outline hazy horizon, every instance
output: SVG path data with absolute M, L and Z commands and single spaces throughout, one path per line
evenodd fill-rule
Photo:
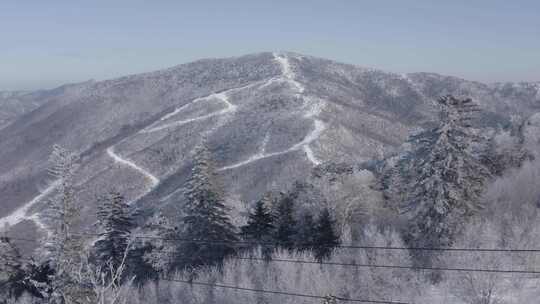
M 489 1 L 438 3 L 423 0 L 406 2 L 379 1 L 375 3 L 344 1 L 329 2 L 313 1 L 258 3 L 237 0 L 224 3 L 168 1 L 155 2 L 131 1 L 76 3 L 69 1 L 30 2 L 6 1 L 0 3 L 0 27 L 10 30 L 3 33 L 0 51 L 0 90 L 30 90 L 56 87 L 66 83 L 80 82 L 92 79 L 100 80 L 161 69 L 203 58 L 221 58 L 267 51 L 289 51 L 397 73 L 420 72 L 433 72 L 487 83 L 500 82 L 540 81 L 540 4 L 535 1 L 522 1 L 510 3 L 506 1 Z

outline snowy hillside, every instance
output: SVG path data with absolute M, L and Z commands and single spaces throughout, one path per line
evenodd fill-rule
M 192 166 L 193 148 L 206 138 L 233 206 L 250 203 L 267 190 L 284 191 L 296 181 L 309 178 L 317 166 L 327 163 L 345 163 L 355 165 L 388 155 L 403 143 L 410 131 L 425 127 L 435 116 L 434 100 L 441 95 L 450 93 L 460 96 L 469 96 L 483 107 L 482 127 L 505 125 L 512 114 L 526 114 L 540 108 L 539 84 L 503 84 L 489 85 L 434 74 L 418 73 L 399 75 L 292 53 L 261 53 L 234 58 L 202 60 L 151 73 L 123 77 L 118 79 L 69 85 L 54 90 L 24 95 L 24 104 L 34 106 L 0 118 L 0 192 L 3 198 L 0 225 L 6 224 L 47 229 L 47 223 L 40 220 L 40 213 L 48 195 L 54 192 L 55 182 L 46 175 L 47 161 L 53 143 L 81 152 L 82 158 L 81 169 L 76 177 L 80 207 L 88 225 L 94 221 L 96 195 L 113 187 L 125 195 L 129 202 L 142 209 L 153 210 L 167 207 L 182 201 L 181 189 Z M 6 113 L 11 101 L 20 97 L 4 94 L 0 100 L 0 113 Z

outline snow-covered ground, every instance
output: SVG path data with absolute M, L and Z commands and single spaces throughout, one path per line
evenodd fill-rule
M 136 171 L 145 176 L 149 183 L 145 192 L 138 197 L 140 197 L 151 191 L 153 189 L 159 184 L 160 180 L 155 176 L 148 171 L 139 166 L 132 161 L 122 157 L 114 152 L 114 147 L 112 146 L 107 149 L 107 153 L 115 162 L 129 167 Z M 137 200 L 135 199 L 130 203 Z
M 12 226 L 17 224 L 25 220 L 31 220 L 39 227 L 46 230 L 45 226 L 40 220 L 37 214 L 28 214 L 28 212 L 35 204 L 39 202 L 54 191 L 58 186 L 60 182 L 56 181 L 52 183 L 43 191 L 26 204 L 19 208 L 9 215 L 5 217 L 0 219 L 0 230 L 7 226 Z
M 196 121 L 203 120 L 212 117 L 226 114 L 232 112 L 236 110 L 236 106 L 234 104 L 230 103 L 226 94 L 222 92 L 223 93 L 211 94 L 211 95 L 193 100 L 192 102 L 188 104 L 178 108 L 171 113 L 166 115 L 159 120 L 162 121 L 167 119 L 179 113 L 183 110 L 189 105 L 206 100 L 217 99 L 225 103 L 226 107 L 225 109 L 219 111 L 204 115 L 189 119 L 176 121 L 162 125 L 147 129 L 141 130 L 141 133 L 151 133 L 159 131 L 173 127 L 177 127 L 182 125 Z
M 253 155 L 247 159 L 231 165 L 221 167 L 218 171 L 228 170 L 238 168 L 262 159 L 284 154 L 303 149 L 309 161 L 318 166 L 322 162 L 318 160 L 310 146 L 311 143 L 319 138 L 326 128 L 326 125 L 320 120 L 316 118 L 322 109 L 322 103 L 316 101 L 308 96 L 303 96 L 305 91 L 305 87 L 295 79 L 295 75 L 291 67 L 291 65 L 287 56 L 274 53 L 275 60 L 280 64 L 282 72 L 282 80 L 290 84 L 297 92 L 298 96 L 304 99 L 306 106 L 310 107 L 304 116 L 306 118 L 313 119 L 314 127 L 312 131 L 306 135 L 303 140 L 287 149 L 282 151 L 270 153 L 266 153 L 266 142 L 269 140 L 266 137 L 260 150 L 257 154 Z M 268 81 L 274 81 L 273 79 Z

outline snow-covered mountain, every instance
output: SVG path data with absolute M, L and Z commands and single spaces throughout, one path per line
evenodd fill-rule
M 34 96 L 30 97 L 29 95 L 33 95 L 28 92 L 20 91 L 0 91 L 0 129 L 1 129 L 13 122 L 19 116 L 35 109 L 42 104 L 44 99 L 38 98 Z
M 410 131 L 427 126 L 436 117 L 435 98 L 447 94 L 471 97 L 485 110 L 482 114 L 482 126 L 505 125 L 513 113 L 526 116 L 535 111 L 540 111 L 540 83 L 486 84 L 430 73 L 395 74 L 292 53 L 262 53 L 226 59 L 206 59 L 160 71 L 104 81 L 67 85 L 57 89 L 21 95 L 1 94 L 0 113 L 5 113 L 11 99 L 28 108 L 0 118 L 0 189 L 1 197 L 0 224 L 47 228 L 39 215 L 49 194 L 54 192 L 55 182 L 47 176 L 47 160 L 53 143 L 81 152 L 82 158 L 81 167 L 77 176 L 78 198 L 83 213 L 90 223 L 93 219 L 96 196 L 113 187 L 125 195 L 129 201 L 143 208 L 158 208 L 182 201 L 182 187 L 191 168 L 193 148 L 206 137 L 231 204 L 253 201 L 269 190 L 285 190 L 298 180 L 304 180 L 328 163 L 357 164 L 388 155 L 403 143 Z

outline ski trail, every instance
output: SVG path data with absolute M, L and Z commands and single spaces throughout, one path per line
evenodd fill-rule
M 305 87 L 297 81 L 295 79 L 295 74 L 291 67 L 290 63 L 287 56 L 285 55 L 280 55 L 276 53 L 274 53 L 274 58 L 280 65 L 282 72 L 282 76 L 284 79 L 286 81 L 296 88 L 298 94 L 296 95 L 300 95 L 304 93 L 305 89 Z
M 167 120 L 180 112 L 190 105 L 202 101 L 212 99 L 217 99 L 226 104 L 225 109 L 212 113 L 189 119 L 176 121 L 160 126 L 141 130 L 137 133 L 151 133 L 172 127 L 176 127 L 195 121 L 206 119 L 215 116 L 223 115 L 237 111 L 237 106 L 233 104 L 229 101 L 228 94 L 235 91 L 244 89 L 270 81 L 269 80 L 255 82 L 241 87 L 231 89 L 218 93 L 214 93 L 204 97 L 197 98 L 186 104 L 177 108 L 173 111 L 165 115 L 159 119 L 159 122 Z M 159 184 L 160 180 L 149 172 L 131 161 L 123 158 L 114 152 L 114 146 L 112 146 L 107 149 L 107 154 L 117 162 L 126 165 L 144 175 L 150 182 L 150 186 L 147 191 L 131 201 L 130 203 L 137 201 L 140 198 L 151 191 Z
M 112 146 L 107 149 L 107 154 L 117 162 L 127 166 L 139 172 L 145 176 L 150 182 L 151 184 L 151 189 L 159 184 L 159 179 L 146 170 L 137 165 L 133 162 L 129 160 L 123 158 L 114 152 L 114 150 L 113 146 Z
M 317 102 L 311 97 L 305 96 L 304 99 L 307 105 L 311 105 L 311 109 L 303 117 L 314 120 L 314 128 L 311 133 L 307 135 L 305 139 L 291 148 L 293 151 L 301 147 L 304 151 L 308 160 L 316 166 L 322 162 L 316 158 L 314 153 L 310 146 L 312 142 L 319 138 L 322 133 L 326 128 L 326 125 L 320 120 L 315 117 L 320 114 L 322 108 L 322 104 Z M 298 92 L 297 96 L 302 97 L 305 91 L 305 87 L 296 80 L 296 76 L 286 55 L 281 55 L 274 53 L 275 60 L 280 64 L 283 76 L 292 86 L 296 88 Z
M 272 79 L 259 81 L 240 87 L 231 89 L 218 93 L 214 93 L 204 97 L 194 99 L 192 102 L 177 108 L 173 111 L 161 117 L 159 121 L 163 121 L 179 113 L 188 106 L 194 103 L 214 98 L 218 99 L 226 104 L 227 108 L 217 112 L 190 119 L 178 121 L 161 126 L 148 129 L 143 129 L 138 133 L 151 133 L 165 129 L 174 126 L 178 126 L 189 123 L 194 121 L 201 120 L 215 116 L 228 114 L 237 110 L 237 106 L 231 103 L 228 98 L 229 93 L 262 84 L 267 85 L 276 79 Z M 39 218 L 37 213 L 30 215 L 26 214 L 30 208 L 52 192 L 60 183 L 60 181 L 55 181 L 41 193 L 32 199 L 32 200 L 16 210 L 11 214 L 0 219 L 0 232 L 6 226 L 12 226 L 25 220 L 31 220 L 40 228 L 50 233 L 45 225 Z M 117 163 L 127 166 L 144 175 L 149 180 L 150 185 L 146 192 L 142 194 L 132 201 L 133 202 L 152 190 L 159 184 L 160 180 L 148 171 L 142 168 L 133 162 L 120 156 L 114 152 L 114 144 L 106 150 L 108 155 Z
M 42 192 L 27 203 L 10 214 L 10 215 L 0 219 L 0 230 L 3 230 L 6 226 L 12 226 L 17 224 L 25 220 L 31 220 L 40 228 L 47 231 L 46 227 L 40 220 L 37 215 L 38 214 L 27 215 L 27 213 L 34 205 L 40 201 L 45 197 L 53 192 L 59 185 L 61 181 L 56 181 L 51 184 Z
M 325 129 L 325 124 L 318 120 L 315 120 L 315 126 L 313 130 L 300 142 L 285 150 L 277 152 L 268 153 L 264 153 L 264 150 L 256 154 L 245 160 L 232 165 L 222 167 L 216 171 L 223 171 L 240 167 L 259 160 L 284 154 L 288 153 L 302 149 L 306 152 L 308 158 L 312 163 L 316 165 L 320 164 L 320 160 L 317 160 L 309 146 L 310 143 L 317 139 L 320 135 Z
M 287 149 L 282 151 L 270 153 L 265 153 L 268 136 L 265 137 L 262 146 L 261 151 L 245 160 L 228 166 L 221 167 L 218 171 L 223 171 L 238 168 L 259 160 L 296 151 L 302 149 L 305 153 L 308 160 L 314 165 L 318 165 L 322 162 L 316 158 L 314 153 L 310 146 L 311 143 L 319 138 L 326 128 L 326 125 L 321 120 L 314 118 L 319 114 L 322 109 L 322 104 L 315 102 L 314 98 L 306 97 L 304 98 L 311 107 L 311 108 L 304 116 L 304 118 L 312 119 L 314 123 L 314 128 L 310 133 L 306 135 L 304 139 L 298 143 Z M 275 60 L 280 64 L 282 71 L 282 78 L 296 88 L 299 97 L 301 97 L 305 90 L 304 86 L 295 80 L 295 76 L 287 57 L 274 53 Z M 272 79 L 268 81 L 276 81 Z
M 155 132 L 172 127 L 177 127 L 189 123 L 205 119 L 216 116 L 225 114 L 236 111 L 237 106 L 229 102 L 227 95 L 224 93 L 216 93 L 205 97 L 196 99 L 189 103 L 177 109 L 171 113 L 166 115 L 159 120 L 162 121 L 177 114 L 183 110 L 187 106 L 200 101 L 214 98 L 219 100 L 226 104 L 226 108 L 225 109 L 212 113 L 189 119 L 172 122 L 164 125 L 148 129 L 149 130 L 141 130 L 140 133 L 151 133 Z
M 260 84 L 267 85 L 268 83 L 273 81 L 273 79 L 267 80 L 259 81 L 240 87 L 229 89 L 219 93 L 213 93 L 207 96 L 197 98 L 186 104 L 177 108 L 172 112 L 163 116 L 159 121 L 163 121 L 179 113 L 187 107 L 193 104 L 203 101 L 213 99 L 218 99 L 226 105 L 225 109 L 212 113 L 185 120 L 181 120 L 169 123 L 164 125 L 142 130 L 138 133 L 151 133 L 163 130 L 172 127 L 176 127 L 196 121 L 203 120 L 211 117 L 224 115 L 230 113 L 237 111 L 237 106 L 233 104 L 229 101 L 228 95 L 229 93 L 249 88 Z

